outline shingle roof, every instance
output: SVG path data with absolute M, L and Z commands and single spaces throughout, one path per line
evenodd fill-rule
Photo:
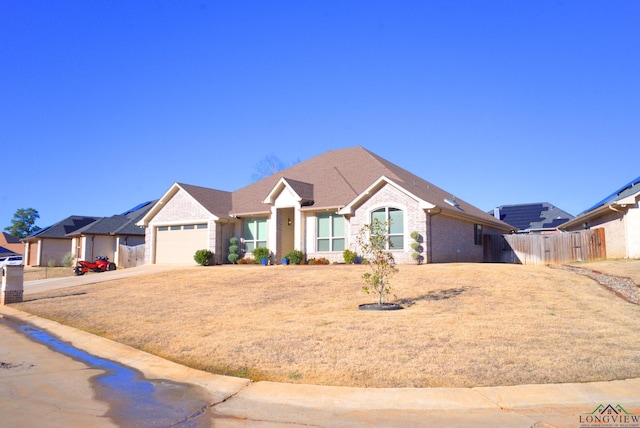
M 147 213 L 156 201 L 148 201 L 137 206 L 132 209 L 127 211 L 121 215 L 116 215 L 109 217 L 100 218 L 93 222 L 68 234 L 69 236 L 78 235 L 134 235 L 145 236 L 145 229 L 134 224 Z
M 232 196 L 231 192 L 197 186 L 181 183 L 176 183 L 186 191 L 205 208 L 211 213 L 221 218 L 227 218 L 232 206 Z
M 41 230 L 24 239 L 27 240 L 45 238 L 67 238 L 67 235 L 100 219 L 100 217 L 80 216 L 70 216 L 63 220 Z
M 500 219 L 520 230 L 528 230 L 553 229 L 575 217 L 566 212 L 546 202 L 541 203 L 522 204 L 510 205 L 505 205 L 495 208 L 499 211 Z
M 9 256 L 11 255 L 18 254 L 13 251 L 4 247 L 0 246 L 0 256 Z
M 0 232 L 2 235 L 2 242 L 6 242 L 8 244 L 21 244 L 21 243 L 20 239 L 8 233 L 4 232 Z
M 281 178 L 285 178 L 288 182 L 296 181 L 313 184 L 313 209 L 324 208 L 341 208 L 349 203 L 383 175 L 403 187 L 407 191 L 447 212 L 461 214 L 474 217 L 503 228 L 505 224 L 463 200 L 456 198 L 450 193 L 361 147 L 354 147 L 330 151 L 293 166 L 233 192 L 233 206 L 230 214 L 239 215 L 251 213 L 267 213 L 270 207 L 262 203 L 265 198 Z M 447 203 L 445 199 L 455 200 L 457 207 Z
M 640 192 L 640 177 L 638 177 L 631 181 L 620 188 L 605 198 L 583 212 L 578 215 L 582 215 L 603 206 L 632 195 L 636 193 Z

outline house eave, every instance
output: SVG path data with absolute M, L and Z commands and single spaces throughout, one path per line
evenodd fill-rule
M 388 184 L 415 200 L 419 203 L 420 208 L 425 209 L 433 209 L 437 206 L 418 197 L 414 194 L 410 192 L 405 188 L 394 181 L 383 175 L 373 182 L 373 183 L 346 205 L 338 211 L 339 214 L 346 215 L 353 215 L 356 209 L 361 203 L 386 184 Z

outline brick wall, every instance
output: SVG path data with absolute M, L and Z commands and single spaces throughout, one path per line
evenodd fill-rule
M 598 217 L 590 220 L 588 222 L 590 228 L 604 228 L 605 230 L 606 253 L 608 258 L 624 258 L 627 256 L 626 245 L 626 235 L 624 214 L 617 212 L 611 211 Z
M 451 217 L 441 213 L 431 217 L 431 254 L 433 263 L 454 262 L 483 262 L 483 246 L 474 244 L 474 223 Z

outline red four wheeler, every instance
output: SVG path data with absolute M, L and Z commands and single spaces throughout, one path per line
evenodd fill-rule
M 113 263 L 108 261 L 108 257 L 104 256 L 97 256 L 95 262 L 82 261 L 78 261 L 78 265 L 74 269 L 75 275 L 83 275 L 87 272 L 98 272 L 111 271 L 116 270 L 116 265 Z

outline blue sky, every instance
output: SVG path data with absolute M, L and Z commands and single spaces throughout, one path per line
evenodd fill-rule
M 640 1 L 543 1 L 326 1 L 80 1 L 0 0 L 0 141 L 4 184 L 0 190 L 0 229 L 8 226 L 17 208 L 37 208 L 42 228 L 72 215 L 110 216 L 163 195 L 175 181 L 232 191 L 249 184 L 256 165 L 270 153 L 287 163 L 307 159 L 329 150 L 354 146 L 364 147 L 486 211 L 499 205 L 547 201 L 575 215 L 640 174 Z

